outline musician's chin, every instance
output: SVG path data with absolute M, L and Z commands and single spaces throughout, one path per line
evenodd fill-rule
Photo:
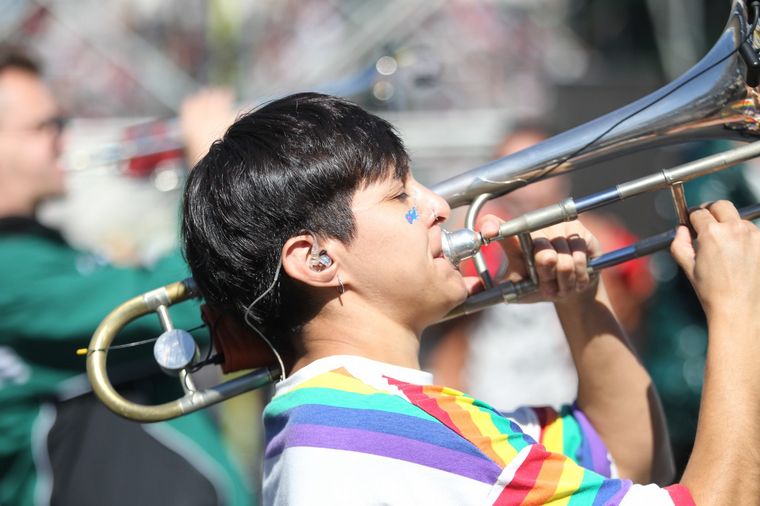
M 452 269 L 448 276 L 448 285 L 451 289 L 446 292 L 447 304 L 443 316 L 453 309 L 461 304 L 466 300 L 468 296 L 483 289 L 481 280 L 477 277 L 471 276 L 463 276 L 457 269 Z

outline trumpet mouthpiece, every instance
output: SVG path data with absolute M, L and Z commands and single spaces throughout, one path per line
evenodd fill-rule
M 444 256 L 453 264 L 456 266 L 463 260 L 472 256 L 485 244 L 481 233 L 465 228 L 452 232 L 444 232 L 442 238 L 442 248 Z

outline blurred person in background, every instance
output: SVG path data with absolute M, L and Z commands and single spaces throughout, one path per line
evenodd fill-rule
M 111 309 L 130 297 L 189 275 L 181 255 L 175 251 L 148 269 L 114 267 L 95 255 L 70 247 L 60 233 L 38 222 L 34 214 L 41 202 L 64 194 L 64 178 L 60 163 L 63 123 L 60 108 L 44 82 L 38 64 L 20 49 L 3 46 L 0 50 L 0 505 L 60 504 L 75 505 L 251 505 L 250 490 L 229 455 L 207 413 L 198 413 L 167 422 L 144 425 L 125 420 L 109 412 L 91 393 L 85 375 L 85 361 L 74 350 L 86 346 L 97 325 Z M 150 354 L 141 349 L 139 353 L 121 349 L 108 355 L 113 366 L 112 381 L 125 396 L 140 402 L 154 403 L 177 397 L 178 382 L 160 373 Z M 230 94 L 210 91 L 188 99 L 183 106 L 182 123 L 191 163 L 232 120 Z M 141 319 L 126 328 L 122 339 L 131 341 L 158 336 L 161 330 L 156 320 Z M 170 310 L 176 325 L 191 329 L 199 325 L 198 309 L 189 303 Z
M 431 332 L 439 335 L 425 360 L 425 365 L 442 383 L 468 392 L 502 409 L 512 409 L 526 404 L 557 406 L 573 401 L 577 389 L 577 377 L 568 346 L 553 304 L 543 302 L 532 304 L 501 304 L 472 315 L 441 324 Z M 636 337 L 645 301 L 653 290 L 653 281 L 645 259 L 639 259 L 603 271 L 602 275 L 617 317 L 629 335 Z M 570 191 L 570 176 L 562 175 L 528 185 L 500 198 L 490 201 L 481 212 L 505 219 L 517 217 L 528 211 L 555 204 L 568 196 Z M 637 238 L 615 217 L 598 212 L 582 214 L 579 219 L 597 238 L 605 252 L 636 242 Z M 538 122 L 525 122 L 516 124 L 495 151 L 498 159 L 530 147 L 549 137 L 549 129 Z M 497 279 L 506 267 L 506 259 L 498 245 L 492 244 L 482 248 L 491 276 Z M 474 266 L 469 259 L 460 265 L 465 275 L 477 275 Z M 519 332 L 506 333 L 504 329 L 519 329 Z

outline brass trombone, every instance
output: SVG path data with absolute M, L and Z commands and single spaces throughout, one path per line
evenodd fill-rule
M 704 58 L 679 78 L 647 96 L 608 114 L 519 152 L 474 169 L 435 185 L 432 189 L 448 200 L 452 208 L 469 205 L 465 229 L 445 234 L 444 253 L 453 263 L 472 256 L 488 289 L 469 298 L 446 317 L 471 313 L 501 302 L 513 302 L 536 289 L 535 271 L 524 281 L 493 286 L 478 249 L 486 242 L 474 229 L 475 220 L 484 203 L 528 184 L 645 147 L 702 139 L 729 139 L 749 141 L 760 139 L 760 110 L 757 86 L 760 79 L 760 59 L 755 48 L 760 46 L 756 20 L 760 15 L 760 2 L 753 2 L 751 14 L 746 0 L 732 0 L 728 22 L 717 42 Z M 135 297 L 113 310 L 99 326 L 86 350 L 88 377 L 97 396 L 116 414 L 142 422 L 165 420 L 201 409 L 241 393 L 270 383 L 280 376 L 275 366 L 256 369 L 246 375 L 205 390 L 198 390 L 192 382 L 191 371 L 199 356 L 195 342 L 187 332 L 174 328 L 167 312 L 167 306 L 198 296 L 194 283 L 189 278 Z M 531 258 L 531 232 L 556 223 L 573 219 L 580 213 L 647 192 L 670 188 L 680 223 L 686 223 L 687 211 L 682 184 L 688 180 L 718 171 L 760 155 L 759 141 L 618 185 L 582 198 L 565 200 L 557 204 L 533 211 L 501 224 L 499 237 L 518 237 L 527 259 Z M 117 393 L 109 381 L 106 366 L 107 351 L 119 330 L 134 318 L 156 311 L 165 332 L 156 341 L 154 356 L 164 371 L 177 375 L 185 392 L 183 397 L 161 405 L 145 406 L 128 401 Z M 588 269 L 592 272 L 667 248 L 676 233 L 672 230 L 590 260 Z M 760 204 L 739 210 L 744 219 L 760 218 Z

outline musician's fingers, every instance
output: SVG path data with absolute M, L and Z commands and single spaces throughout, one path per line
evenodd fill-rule
M 500 224 L 504 221 L 494 215 L 488 214 L 478 218 L 475 228 L 482 234 L 485 239 L 491 239 L 498 235 Z
M 500 244 L 506 256 L 507 266 L 506 278 L 512 281 L 518 281 L 524 279 L 528 274 L 525 255 L 520 246 L 519 239 L 514 236 L 499 241 Z
M 483 290 L 484 288 L 482 281 L 478 276 L 463 276 L 463 278 L 468 295 L 472 295 L 477 293 Z
M 233 102 L 235 97 L 231 90 L 224 88 L 207 88 L 185 98 L 181 106 L 179 120 L 180 129 L 185 147 L 185 155 L 191 167 L 206 154 L 214 141 L 222 136 L 227 128 L 234 122 L 236 114 Z
M 691 236 L 689 230 L 684 226 L 680 226 L 677 230 L 676 235 L 672 243 L 670 248 L 672 256 L 682 269 L 689 280 L 693 281 L 695 265 L 695 252 Z
M 533 240 L 534 252 L 534 259 L 538 280 L 538 284 L 539 290 L 543 297 L 548 298 L 552 298 L 557 296 L 559 289 L 557 282 L 557 269 L 558 255 L 551 242 L 547 237 L 541 236 L 534 236 Z
M 508 277 L 513 280 L 521 279 L 525 277 L 526 273 L 524 256 L 520 247 L 518 238 L 514 236 L 510 237 L 504 238 L 498 241 L 507 256 L 508 273 Z M 488 214 L 479 218 L 476 223 L 476 229 L 482 234 L 485 239 L 491 239 L 497 236 L 499 231 L 500 226 L 503 220 L 493 215 Z
M 724 200 L 720 200 L 711 203 L 706 206 L 708 210 L 712 213 L 716 220 L 722 223 L 733 221 L 741 220 L 741 216 L 735 206 L 730 201 Z
M 590 283 L 590 279 L 588 271 L 588 256 L 587 251 L 588 245 L 586 240 L 576 234 L 574 234 L 568 237 L 568 245 L 569 245 L 574 263 L 576 279 L 575 290 L 579 292 L 585 290 Z
M 567 237 L 556 237 L 550 240 L 557 254 L 556 274 L 558 289 L 558 295 L 563 296 L 575 291 L 576 275 L 575 264 L 572 252 L 568 243 Z
M 691 223 L 694 229 L 698 234 L 704 231 L 712 224 L 716 223 L 717 221 L 713 215 L 708 209 L 704 208 L 700 208 L 692 211 L 689 217 Z

